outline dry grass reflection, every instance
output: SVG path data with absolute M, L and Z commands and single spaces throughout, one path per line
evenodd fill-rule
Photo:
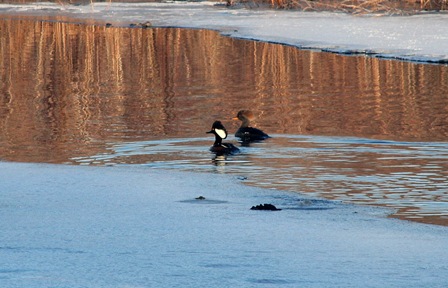
M 249 107 L 259 113 L 258 123 L 272 133 L 346 135 L 380 138 L 420 140 L 447 140 L 448 70 L 446 66 L 422 65 L 396 61 L 386 61 L 365 57 L 343 57 L 333 54 L 299 51 L 292 47 L 226 38 L 212 31 L 173 29 L 130 29 L 52 22 L 5 19 L 1 21 L 0 55 L 3 68 L 0 73 L 2 155 L 26 161 L 26 157 L 33 155 L 37 161 L 61 162 L 73 153 L 80 154 L 88 153 L 94 143 L 128 139 L 199 136 L 214 119 L 228 120 L 240 109 Z M 24 147 L 33 147 L 37 152 L 20 154 Z M 233 129 L 238 124 L 229 122 Z
M 110 152 L 105 149 L 112 143 L 153 143 L 148 141 L 178 138 L 195 139 L 184 145 L 165 147 L 159 142 L 150 154 L 142 147 L 133 148 L 132 153 L 142 150 L 142 154 L 116 155 L 116 159 L 138 163 L 149 161 L 176 161 L 178 157 L 192 158 L 187 153 L 180 156 L 176 149 L 190 149 L 195 153 L 209 150 L 204 138 L 213 120 L 221 120 L 233 135 L 239 124 L 231 120 L 240 109 L 251 109 L 257 113 L 256 124 L 271 135 L 278 135 L 262 154 L 242 155 L 242 161 L 268 171 L 263 179 L 276 187 L 304 192 L 329 191 L 328 198 L 366 198 L 366 204 L 379 195 L 386 198 L 416 193 L 435 201 L 444 200 L 440 182 L 447 181 L 444 160 L 437 161 L 432 154 L 410 159 L 406 155 L 416 149 L 410 146 L 403 148 L 404 157 L 385 159 L 383 153 L 396 152 L 391 148 L 377 152 L 365 152 L 366 145 L 375 151 L 372 144 L 351 145 L 336 155 L 324 153 L 314 154 L 315 144 L 305 141 L 295 143 L 291 135 L 355 136 L 369 138 L 414 141 L 448 141 L 448 66 L 428 65 L 378 59 L 371 57 L 353 57 L 299 50 L 293 47 L 221 37 L 217 32 L 200 30 L 123 28 L 21 19 L 2 19 L 0 24 L 0 159 L 14 161 L 64 163 L 95 155 L 98 159 Z M 335 169 L 350 181 L 327 182 Z M 429 184 L 423 187 L 406 173 L 420 175 L 418 181 Z M 438 224 L 447 222 L 445 217 L 427 220 Z M 278 157 L 267 165 L 266 156 Z M 338 143 L 333 149 L 342 149 Z M 270 171 L 283 171 L 281 175 Z M 311 151 L 303 155 L 300 151 Z

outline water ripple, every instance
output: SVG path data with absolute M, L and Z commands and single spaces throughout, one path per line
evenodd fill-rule
M 74 159 L 77 163 L 102 165 L 137 164 L 155 168 L 240 175 L 246 184 L 269 188 L 281 189 L 360 204 L 382 205 L 398 209 L 396 216 L 408 219 L 424 218 L 429 216 L 445 223 L 448 216 L 448 168 L 445 160 L 448 156 L 448 147 L 445 143 L 431 142 L 405 142 L 385 141 L 347 137 L 300 136 L 292 135 L 277 135 L 265 142 L 254 144 L 250 147 L 241 147 L 241 154 L 217 160 L 208 150 L 209 138 L 182 138 L 109 144 L 108 153 Z

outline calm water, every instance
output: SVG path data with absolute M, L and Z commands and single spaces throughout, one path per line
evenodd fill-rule
M 222 37 L 211 31 L 176 29 L 134 29 L 23 20 L 2 19 L 0 23 L 0 81 L 0 159 L 14 161 L 104 165 L 133 164 L 151 167 L 238 175 L 246 184 L 287 190 L 356 203 L 382 205 L 399 209 L 395 217 L 448 226 L 448 66 L 426 65 L 298 50 L 291 47 Z M 221 120 L 230 132 L 236 131 L 238 124 L 231 120 L 238 110 L 251 108 L 258 116 L 254 124 L 275 137 L 264 142 L 241 148 L 241 154 L 225 159 L 215 159 L 208 149 L 214 140 L 206 133 L 214 120 Z M 227 140 L 236 143 L 232 136 Z

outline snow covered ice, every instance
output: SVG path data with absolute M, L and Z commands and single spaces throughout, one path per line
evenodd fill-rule
M 444 287 L 448 281 L 448 240 L 446 227 L 427 225 L 385 218 L 389 210 L 373 207 L 362 207 L 324 200 L 308 199 L 296 194 L 244 186 L 236 177 L 216 174 L 200 174 L 149 169 L 143 166 L 97 167 L 12 163 L 1 162 L 0 167 L 0 260 L 0 287 L 280 287 Z M 253 211 L 250 207 L 262 203 L 272 203 L 283 211 Z M 206 200 L 196 200 L 197 196 L 204 196 Z

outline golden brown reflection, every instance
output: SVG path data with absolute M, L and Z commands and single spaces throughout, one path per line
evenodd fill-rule
M 447 90 L 448 70 L 446 66 L 423 65 L 361 57 L 342 57 L 338 55 L 297 50 L 291 47 L 225 38 L 212 31 L 173 29 L 129 29 L 45 22 L 2 20 L 1 24 L 2 94 L 2 135 L 7 135 L 10 143 L 31 141 L 59 143 L 75 141 L 88 142 L 93 140 L 168 136 L 198 136 L 216 118 L 228 120 L 240 109 L 249 107 L 259 114 L 258 124 L 274 133 L 348 135 L 395 139 L 428 140 L 447 140 Z
M 352 57 L 298 50 L 292 47 L 223 37 L 212 31 L 176 29 L 136 29 L 26 20 L 2 19 L 0 23 L 0 59 L 2 66 L 0 73 L 0 158 L 5 160 L 61 163 L 70 162 L 76 157 L 109 153 L 105 150 L 109 143 L 175 138 L 204 137 L 212 122 L 218 119 L 224 122 L 229 131 L 235 131 L 238 124 L 229 120 L 241 109 L 252 109 L 258 116 L 256 124 L 270 134 L 344 135 L 382 139 L 422 141 L 448 141 L 448 66 L 426 65 L 364 57 Z M 335 169 L 345 164 L 334 162 Z M 364 169 L 353 167 L 356 174 Z M 272 167 L 282 164 L 278 160 Z M 163 160 L 159 155 L 152 158 Z

